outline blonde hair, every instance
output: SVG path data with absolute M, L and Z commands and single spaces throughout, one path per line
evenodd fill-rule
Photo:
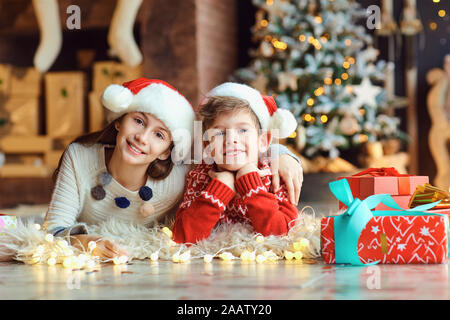
M 234 97 L 222 96 L 214 96 L 209 98 L 208 98 L 207 102 L 200 106 L 199 109 L 198 114 L 203 123 L 204 131 L 208 129 L 213 123 L 218 116 L 225 113 L 234 113 L 240 111 L 248 111 L 254 121 L 255 125 L 257 129 L 261 129 L 261 126 L 259 120 L 256 115 L 251 108 L 249 104 L 246 100 Z

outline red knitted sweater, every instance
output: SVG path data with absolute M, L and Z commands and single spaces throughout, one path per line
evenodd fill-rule
M 236 194 L 226 185 L 217 179 L 212 179 L 208 174 L 209 170 L 213 169 L 213 165 L 202 164 L 197 166 L 187 174 L 186 190 L 183 201 L 177 212 L 173 230 L 174 240 L 179 243 L 195 243 L 200 240 L 207 238 L 216 224 L 226 222 L 234 223 L 238 222 L 251 224 L 256 232 L 265 236 L 270 235 L 283 235 L 289 230 L 289 222 L 297 218 L 298 211 L 296 207 L 289 202 L 287 188 L 282 184 L 275 194 L 268 191 L 271 184 L 271 174 L 261 178 L 257 172 L 251 172 L 242 176 L 235 182 Z M 271 171 L 266 160 L 258 168 Z

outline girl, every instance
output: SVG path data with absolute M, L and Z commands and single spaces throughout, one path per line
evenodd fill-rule
M 186 174 L 190 166 L 183 164 L 173 164 L 171 157 L 172 150 L 186 156 L 191 147 L 195 116 L 194 110 L 185 97 L 164 81 L 140 78 L 121 85 L 110 85 L 103 94 L 102 103 L 110 111 L 107 117 L 110 123 L 104 130 L 79 137 L 65 150 L 54 176 L 56 180 L 52 198 L 44 222 L 44 228 L 53 235 L 68 237 L 73 246 L 87 250 L 90 241 L 96 241 L 96 247 L 92 254 L 108 259 L 128 254 L 112 241 L 89 233 L 87 225 L 94 224 L 113 218 L 149 226 L 161 222 L 167 223 L 172 219 L 183 196 Z M 301 185 L 301 166 L 291 156 L 285 155 L 280 160 L 280 173 L 282 178 L 293 186 L 289 193 L 298 196 Z

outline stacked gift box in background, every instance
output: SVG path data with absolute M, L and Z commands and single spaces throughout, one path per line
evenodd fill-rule
M 3 122 L 0 126 L 0 151 L 4 160 L 0 162 L 0 178 L 41 177 L 49 177 L 58 164 L 63 151 L 74 138 L 85 133 L 101 130 L 104 126 L 105 118 L 100 100 L 103 91 L 107 85 L 114 83 L 120 83 L 142 76 L 142 66 L 134 67 L 129 67 L 114 61 L 101 61 L 94 63 L 92 85 L 84 72 L 79 71 L 67 72 L 48 72 L 42 75 L 35 68 L 20 68 L 9 65 L 0 65 L 0 117 Z M 88 97 L 86 93 L 92 88 Z
M 354 198 L 358 198 L 363 200 L 372 195 L 377 194 L 390 194 L 397 204 L 404 209 L 409 209 L 408 205 L 412 195 L 415 191 L 417 186 L 422 185 L 429 182 L 429 176 L 416 176 L 401 174 L 394 168 L 370 168 L 348 177 L 341 177 L 337 179 L 346 179 L 349 183 Z M 389 210 L 391 209 L 382 204 L 379 204 L 374 210 Z M 347 207 L 339 201 L 339 209 L 343 209 Z
M 448 219 L 450 215 L 450 193 L 429 185 L 427 176 L 417 176 L 400 174 L 393 168 L 371 168 L 348 177 L 341 177 L 337 180 L 345 179 L 349 184 L 348 195 L 351 199 L 348 206 L 356 206 L 361 203 L 356 199 L 363 200 L 374 195 L 388 194 L 402 210 L 391 208 L 381 203 L 377 204 L 372 210 L 373 216 L 361 231 L 357 245 L 358 256 L 363 263 L 378 261 L 382 263 L 443 263 L 447 260 L 448 250 L 448 236 L 449 230 Z M 336 263 L 335 248 L 335 235 L 334 220 L 335 216 L 322 218 L 321 229 L 322 255 L 325 263 Z M 348 207 L 339 200 L 339 208 L 345 215 Z M 419 205 L 434 205 L 425 211 L 417 210 Z M 437 206 L 434 201 L 441 201 Z M 413 207 L 416 211 L 411 211 Z

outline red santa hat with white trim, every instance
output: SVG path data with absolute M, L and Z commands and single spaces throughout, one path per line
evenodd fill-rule
M 277 108 L 275 100 L 270 96 L 263 95 L 258 91 L 244 84 L 230 82 L 226 82 L 214 88 L 206 94 L 205 100 L 202 104 L 207 101 L 208 98 L 214 96 L 225 96 L 239 98 L 247 101 L 250 107 L 257 117 L 263 130 L 271 131 L 278 130 L 278 138 L 285 138 L 290 136 L 296 129 L 298 124 L 293 114 L 289 110 Z
M 116 84 L 109 85 L 102 94 L 102 104 L 110 111 L 106 119 L 110 122 L 129 112 L 142 112 L 149 113 L 161 120 L 170 131 L 176 152 L 182 157 L 188 154 L 192 144 L 194 127 L 195 113 L 191 105 L 185 97 L 169 84 L 161 80 L 141 78 L 135 80 L 123 83 L 122 85 Z

